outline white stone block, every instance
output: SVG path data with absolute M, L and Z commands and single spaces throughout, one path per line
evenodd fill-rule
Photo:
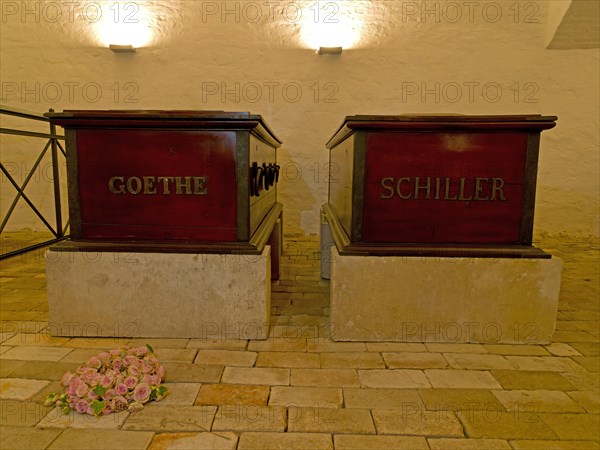
M 331 301 L 331 317 L 333 340 L 342 341 L 443 342 L 517 343 L 548 343 L 555 328 L 563 260 L 555 257 L 548 259 L 407 257 L 341 256 L 333 246 L 332 252 Z
M 270 247 L 266 245 L 261 255 L 206 254 L 61 252 L 50 250 L 46 254 L 46 269 L 48 290 L 50 333 L 57 336 L 93 336 L 234 339 L 267 339 L 269 325 L 271 286 L 270 277 Z

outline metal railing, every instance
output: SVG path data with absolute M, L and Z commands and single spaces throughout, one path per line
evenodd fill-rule
M 0 260 L 49 245 L 67 238 L 66 232 L 69 225 L 68 219 L 63 226 L 61 199 L 61 190 L 59 174 L 59 158 L 61 153 L 66 159 L 66 152 L 60 141 L 64 141 L 64 136 L 56 134 L 56 126 L 50 123 L 43 115 L 0 105 L 0 114 L 14 116 L 25 119 L 45 122 L 49 124 L 50 133 L 45 133 L 7 128 L 0 128 L 0 134 L 18 135 L 46 139 L 46 142 L 31 170 L 20 186 L 6 168 L 4 163 L 0 162 L 0 168 L 2 172 L 17 191 L 16 195 L 0 224 L 0 234 L 4 232 L 5 228 L 19 201 L 23 199 L 55 237 L 49 240 L 0 254 Z M 31 180 L 48 150 L 50 150 L 52 167 L 54 202 L 54 218 L 55 226 L 50 225 L 50 220 L 45 217 L 31 199 L 24 191 Z

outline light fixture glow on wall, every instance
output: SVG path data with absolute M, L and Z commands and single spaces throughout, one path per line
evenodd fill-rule
M 95 32 L 102 46 L 108 47 L 113 51 L 118 53 L 129 52 L 135 52 L 137 48 L 143 47 L 149 44 L 152 40 L 153 36 L 152 27 L 150 26 L 153 16 L 151 11 L 142 1 L 132 2 L 100 2 L 102 14 L 98 21 L 95 24 Z
M 359 15 L 355 13 L 357 5 L 347 1 L 312 2 L 303 12 L 302 20 L 300 26 L 300 38 L 306 47 L 317 50 L 320 55 L 341 54 L 343 49 L 349 49 L 357 46 L 361 38 L 363 25 Z

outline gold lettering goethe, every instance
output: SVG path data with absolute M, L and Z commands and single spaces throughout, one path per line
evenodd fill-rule
M 136 177 L 114 176 L 108 180 L 108 189 L 112 194 L 121 195 L 129 194 L 136 195 L 168 195 L 172 194 L 179 195 L 208 195 L 208 178 L 203 176 L 169 177 L 159 176 L 161 177 L 148 176 Z
M 505 180 L 500 177 L 489 178 L 485 177 L 478 177 L 471 179 L 466 178 L 432 177 L 390 177 L 382 178 L 380 182 L 382 190 L 380 194 L 381 199 L 386 200 L 397 197 L 403 200 L 435 200 L 458 201 L 506 201 Z

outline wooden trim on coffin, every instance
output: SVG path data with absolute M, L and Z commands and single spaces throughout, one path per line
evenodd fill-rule
M 438 245 L 387 243 L 380 244 L 366 243 L 351 243 L 349 237 L 328 202 L 323 206 L 334 242 L 340 255 L 345 256 L 397 256 L 430 257 L 495 258 L 522 258 L 548 259 L 552 256 L 537 248 L 530 246 L 508 245 Z
M 112 241 L 108 242 L 79 240 L 67 240 L 51 247 L 53 251 L 66 252 L 82 252 L 147 253 L 223 254 L 261 255 L 277 221 L 281 215 L 283 206 L 281 203 L 275 203 L 263 220 L 249 242 L 185 242 L 163 241 Z

